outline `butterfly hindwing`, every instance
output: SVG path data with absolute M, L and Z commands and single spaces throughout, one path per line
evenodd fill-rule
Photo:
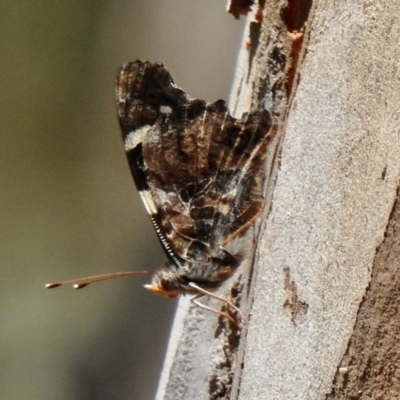
M 212 253 L 256 216 L 262 207 L 263 175 L 262 165 L 270 137 L 271 118 L 266 110 L 249 113 L 238 119 L 230 115 L 226 103 L 221 100 L 211 103 L 189 98 L 187 94 L 176 86 L 172 78 L 163 65 L 137 61 L 123 65 L 117 83 L 117 97 L 119 116 L 129 163 L 135 182 L 167 253 L 178 264 L 184 260 L 206 262 Z

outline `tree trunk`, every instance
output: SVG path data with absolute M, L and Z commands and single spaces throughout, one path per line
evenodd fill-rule
M 400 329 L 399 297 L 400 221 L 399 189 L 400 163 L 400 61 L 400 4 L 383 0 L 345 1 L 279 0 L 265 4 L 262 21 L 250 17 L 230 105 L 239 116 L 245 110 L 265 107 L 272 112 L 279 133 L 270 148 L 266 197 L 267 205 L 261 222 L 248 234 L 249 245 L 253 234 L 257 241 L 253 261 L 241 267 L 241 274 L 225 285 L 221 294 L 238 300 L 246 319 L 243 330 L 238 332 L 223 319 L 189 305 L 187 299 L 182 299 L 174 324 L 157 398 L 174 400 L 237 399 L 243 400 L 282 399 L 395 399 L 400 391 L 400 360 L 397 339 Z

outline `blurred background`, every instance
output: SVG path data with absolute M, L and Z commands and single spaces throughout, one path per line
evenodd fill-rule
M 191 96 L 213 101 L 219 98 L 228 99 L 241 40 L 244 21 L 237 21 L 225 12 L 226 0 L 77 0 L 41 1 L 3 0 L 0 5 L 0 154 L 0 399 L 33 400 L 153 399 L 156 390 L 176 301 L 153 296 L 141 287 L 150 277 L 132 277 L 92 286 L 80 291 L 65 287 L 50 291 L 44 289 L 45 282 L 124 270 L 157 268 L 163 264 L 164 256 L 132 180 L 125 156 L 116 115 L 114 96 L 114 79 L 121 63 L 138 59 L 163 62 L 177 82 Z

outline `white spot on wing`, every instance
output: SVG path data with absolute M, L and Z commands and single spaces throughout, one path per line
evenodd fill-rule
M 142 190 L 138 193 L 140 193 L 142 199 L 145 206 L 146 210 L 149 215 L 157 214 L 157 210 L 155 206 L 154 202 L 152 198 L 151 192 L 148 190 Z
M 145 137 L 146 136 L 148 131 L 151 127 L 150 125 L 146 125 L 128 134 L 125 139 L 124 145 L 127 152 L 133 149 L 139 144 L 143 142 Z
M 172 112 L 172 108 L 169 106 L 167 106 L 161 105 L 159 111 L 160 109 L 160 113 L 165 114 L 170 114 Z

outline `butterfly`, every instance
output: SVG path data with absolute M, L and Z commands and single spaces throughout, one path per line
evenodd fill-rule
M 123 65 L 117 78 L 116 97 L 119 120 L 128 161 L 136 185 L 168 260 L 164 267 L 155 271 L 138 271 L 115 273 L 80 279 L 49 284 L 48 289 L 73 282 L 76 289 L 92 283 L 120 276 L 153 273 L 151 283 L 144 286 L 154 293 L 173 298 L 183 294 L 192 294 L 191 301 L 203 308 L 231 318 L 227 313 L 210 308 L 197 300 L 203 296 L 213 297 L 225 303 L 240 314 L 240 310 L 228 300 L 213 293 L 235 272 L 246 254 L 240 246 L 240 239 L 264 209 L 265 162 L 268 146 L 274 135 L 272 119 L 267 110 L 245 113 L 238 119 L 230 114 L 227 104 L 222 99 L 211 103 L 196 99 L 192 99 L 176 84 L 163 64 L 138 61 Z

